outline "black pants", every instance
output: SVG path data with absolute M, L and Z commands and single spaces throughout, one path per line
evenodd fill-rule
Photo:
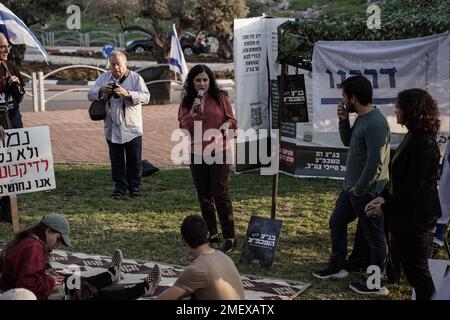
M 131 192 L 135 191 L 139 191 L 141 180 L 141 166 L 142 144 L 142 136 L 139 136 L 128 142 L 123 144 L 115 144 L 108 140 L 107 140 L 109 148 L 109 154 L 111 162 L 112 178 L 115 183 L 115 191 L 120 193 L 125 194 L 127 189 Z
M 22 116 L 20 112 L 18 103 L 15 103 L 15 107 L 8 111 L 7 114 L 0 113 L 0 123 L 5 129 L 16 128 L 23 128 Z M 0 197 L 0 221 L 12 222 L 11 211 L 10 200 L 10 196 Z
M 113 284 L 112 283 L 111 276 L 109 272 L 104 272 L 97 275 L 82 278 L 82 282 L 86 282 L 88 285 L 87 287 L 86 284 L 82 284 L 82 288 L 75 297 L 75 299 L 73 294 L 71 299 L 88 300 L 134 300 L 144 295 L 145 291 L 145 287 L 144 282 L 133 285 L 129 287 L 116 289 L 117 288 L 103 289 Z M 85 288 L 91 286 L 94 288 L 88 289 Z
M 218 234 L 216 216 L 216 208 L 222 230 L 222 234 L 225 239 L 234 239 L 235 237 L 233 213 L 231 200 L 228 188 L 230 177 L 231 166 L 227 164 L 207 164 L 203 162 L 200 164 L 191 164 L 190 167 L 194 183 L 196 188 L 202 214 L 207 224 L 210 235 Z
M 393 240 L 396 244 L 402 267 L 408 281 L 414 288 L 416 292 L 416 300 L 429 300 L 435 291 L 435 287 L 429 270 L 428 261 L 430 254 L 434 234 L 430 232 L 412 232 L 403 232 L 399 234 L 396 233 Z

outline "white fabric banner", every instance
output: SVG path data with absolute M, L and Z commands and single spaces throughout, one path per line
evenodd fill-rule
M 450 37 L 448 33 L 413 39 L 389 41 L 320 41 L 315 44 L 313 55 L 313 86 L 314 130 L 321 132 L 338 132 L 338 119 L 336 115 L 336 106 L 342 98 L 340 84 L 347 77 L 358 74 L 365 75 L 372 83 L 374 90 L 373 102 L 383 113 L 388 119 L 392 132 L 403 133 L 407 131 L 396 123 L 394 111 L 395 100 L 398 92 L 411 88 L 422 88 L 428 91 L 438 103 L 441 119 L 441 132 L 449 132 L 449 49 Z
M 56 188 L 51 145 L 50 134 L 48 126 L 26 128 L 6 130 L 6 137 L 0 141 L 0 196 L 19 194 L 52 189 Z
M 245 130 L 250 128 L 261 129 L 269 129 L 268 105 L 269 95 L 268 87 L 267 52 L 265 25 L 266 19 L 259 17 L 255 18 L 241 19 L 234 19 L 234 48 L 235 70 L 235 94 L 236 116 L 239 128 Z

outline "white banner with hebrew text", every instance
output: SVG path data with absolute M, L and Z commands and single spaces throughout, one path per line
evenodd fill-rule
M 394 108 L 396 97 L 400 91 L 411 88 L 422 88 L 428 91 L 438 103 L 441 119 L 441 132 L 449 132 L 449 49 L 450 37 L 448 33 L 413 39 L 388 41 L 320 41 L 315 44 L 313 56 L 313 90 L 314 130 L 322 132 L 338 132 L 338 119 L 336 115 L 336 106 L 342 98 L 340 83 L 348 77 L 360 74 L 366 76 L 372 83 L 374 95 L 373 102 L 388 119 L 392 132 L 404 133 L 405 129 L 396 123 Z

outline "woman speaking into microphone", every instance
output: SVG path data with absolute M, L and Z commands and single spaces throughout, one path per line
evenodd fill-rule
M 203 137 L 208 130 L 215 129 L 224 134 L 230 129 L 237 129 L 237 123 L 226 92 L 219 89 L 212 72 L 206 65 L 196 65 L 189 71 L 184 86 L 184 94 L 179 108 L 178 117 L 180 128 L 188 130 L 191 137 L 191 160 L 190 167 L 200 206 L 202 215 L 207 223 L 210 243 L 216 243 L 220 241 L 217 228 L 216 209 L 218 215 L 224 240 L 222 251 L 228 254 L 236 247 L 232 204 L 228 188 L 230 178 L 231 164 L 226 161 L 225 151 L 229 147 L 226 142 L 217 144 L 218 140 L 223 142 L 223 137 Z M 206 161 L 204 155 L 211 155 L 216 159 L 213 163 Z M 213 151 L 209 153 L 210 147 L 206 147 L 212 143 L 215 143 Z M 194 129 L 194 125 L 197 127 L 201 126 L 201 131 Z

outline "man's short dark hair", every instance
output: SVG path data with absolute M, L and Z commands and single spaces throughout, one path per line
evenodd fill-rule
M 181 230 L 181 234 L 184 239 L 189 246 L 194 249 L 206 243 L 207 243 L 207 238 L 208 232 L 207 225 L 205 221 L 201 216 L 197 215 L 190 215 L 183 220 L 180 230 Z
M 372 103 L 373 90 L 371 82 L 365 77 L 361 75 L 357 75 L 348 78 L 342 82 L 341 87 L 349 99 L 354 95 L 361 105 L 366 105 Z

